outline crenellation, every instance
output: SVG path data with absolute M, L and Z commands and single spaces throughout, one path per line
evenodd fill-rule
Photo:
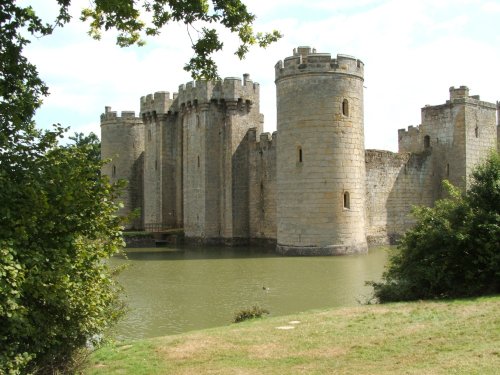
M 140 110 L 141 116 L 148 115 L 146 116 L 167 114 L 172 108 L 174 99 L 170 98 L 170 93 L 165 91 L 158 91 L 153 94 L 149 94 L 140 98 Z
M 473 167 L 483 160 L 491 148 L 500 148 L 500 102 L 492 103 L 481 100 L 480 95 L 470 95 L 468 86 L 450 87 L 448 100 L 438 105 L 425 105 L 421 110 L 421 124 L 397 130 L 399 153 L 380 150 L 364 150 L 363 82 L 364 63 L 350 55 L 321 53 L 310 47 L 301 46 L 293 50 L 293 55 L 277 62 L 275 66 L 278 130 L 271 134 L 263 131 L 263 116 L 259 110 L 259 84 L 254 82 L 248 73 L 218 81 L 197 81 L 180 85 L 178 94 L 161 91 L 141 97 L 139 116 L 132 111 L 122 111 L 120 115 L 107 106 L 101 117 L 102 157 L 112 161 L 101 170 L 113 181 L 122 178 L 130 181 L 121 198 L 125 206 L 118 214 L 126 214 L 138 207 L 142 215 L 127 228 L 146 229 L 152 225 L 165 228 L 182 227 L 187 239 L 204 243 L 247 244 L 274 244 L 278 253 L 292 255 L 334 255 L 366 252 L 368 244 L 391 244 L 415 223 L 409 212 L 413 205 L 431 205 L 443 195 L 442 180 L 446 179 L 463 189 L 469 182 L 468 176 Z
M 294 51 L 294 55 L 286 58 L 282 61 L 278 61 L 275 67 L 275 80 L 297 74 L 304 74 L 308 73 L 321 74 L 327 73 L 336 74 L 344 74 L 356 76 L 362 78 L 364 74 L 364 65 L 362 61 L 353 57 L 348 55 L 338 54 L 336 58 L 332 58 L 330 53 L 311 53 L 310 47 L 305 47 L 298 53 Z
M 105 112 L 101 114 L 100 119 L 101 126 L 112 125 L 110 124 L 131 125 L 135 125 L 137 121 L 141 120 L 135 115 L 135 111 L 122 111 L 119 117 L 117 111 L 112 111 L 110 106 L 105 106 Z
M 243 78 L 233 77 L 226 78 L 222 81 L 210 82 L 206 81 L 190 82 L 184 85 L 179 85 L 179 91 L 176 97 L 178 106 L 181 107 L 190 103 L 205 103 L 225 101 L 225 102 L 242 101 L 251 105 L 259 102 L 259 84 L 253 82 L 248 74 L 245 74 Z
M 124 119 L 128 119 L 137 117 L 135 115 L 135 111 L 122 111 L 121 113 L 121 117 Z

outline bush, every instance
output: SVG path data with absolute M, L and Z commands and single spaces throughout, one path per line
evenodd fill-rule
M 269 311 L 258 306 L 253 306 L 253 307 L 241 310 L 235 314 L 233 321 L 235 323 L 243 322 L 243 321 L 251 319 L 260 318 L 265 314 L 269 314 Z
M 490 157 L 473 171 L 470 188 L 464 195 L 445 180 L 444 184 L 449 193 L 449 198 L 438 200 L 433 208 L 425 207 L 416 207 L 413 212 L 417 220 L 416 226 L 405 234 L 399 244 L 397 249 L 390 257 L 388 268 L 383 276 L 383 283 L 368 283 L 373 286 L 375 295 L 381 302 L 422 299 L 468 297 L 500 292 L 500 158 L 498 153 L 492 153 Z
M 117 208 L 114 199 L 118 193 L 115 186 L 111 186 L 106 177 L 100 175 L 101 162 L 89 156 L 92 148 L 83 146 L 60 147 L 54 144 L 46 151 L 26 159 L 19 154 L 1 155 L 11 157 L 11 163 L 0 163 L 0 254 L 0 374 L 65 372 L 78 353 L 89 344 L 95 344 L 101 334 L 123 313 L 122 305 L 118 297 L 119 288 L 113 278 L 105 260 L 120 249 L 123 244 L 120 219 L 115 216 Z

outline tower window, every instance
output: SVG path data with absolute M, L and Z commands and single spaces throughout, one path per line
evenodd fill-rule
M 148 139 L 150 142 L 152 137 L 151 133 L 151 129 L 149 129 L 148 132 Z
M 116 167 L 114 164 L 112 167 L 112 177 L 116 177 Z
M 424 138 L 424 148 L 427 149 L 430 147 L 430 136 L 428 135 L 427 134 Z
M 158 161 L 159 160 L 155 159 L 155 170 L 159 169 L 158 168 Z
M 200 167 L 200 158 L 198 154 L 197 159 L 197 165 L 199 169 Z
M 450 174 L 450 166 L 448 163 L 446 166 L 446 174 L 448 178 Z
M 344 99 L 342 103 L 342 114 L 345 116 L 349 116 L 349 104 L 347 99 Z
M 477 125 L 476 124 L 475 131 L 475 137 L 478 138 L 479 136 L 479 129 Z
M 297 149 L 297 159 L 299 163 L 302 163 L 303 161 L 303 153 L 302 148 L 300 145 Z
M 349 192 L 345 191 L 343 195 L 343 205 L 344 209 L 350 209 L 350 196 Z

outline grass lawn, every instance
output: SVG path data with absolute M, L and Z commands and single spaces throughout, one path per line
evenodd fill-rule
M 119 343 L 102 348 L 91 355 L 86 374 L 318 374 L 500 374 L 500 296 L 476 299 L 363 306 L 309 312 L 283 317 L 267 318 L 244 322 L 224 327 L 152 339 Z

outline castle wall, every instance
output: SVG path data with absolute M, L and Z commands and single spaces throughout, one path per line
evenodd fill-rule
M 205 207 L 207 191 L 206 192 L 205 177 L 206 161 L 205 139 L 206 125 L 204 116 L 200 116 L 193 105 L 189 105 L 181 111 L 183 134 L 183 166 L 184 206 L 184 228 L 186 237 L 192 237 L 196 238 L 205 237 L 205 231 L 206 211 Z
M 259 111 L 258 105 L 250 102 L 239 101 L 230 117 L 231 121 L 232 177 L 232 236 L 238 241 L 247 243 L 250 236 L 250 217 L 249 213 L 250 207 L 250 165 L 251 163 L 250 144 L 247 139 L 248 130 L 252 128 L 256 129 L 257 134 L 261 135 L 263 128 L 263 118 Z
M 143 116 L 145 134 L 144 175 L 143 187 L 144 191 L 144 225 L 146 229 L 150 229 L 157 225 L 161 225 L 162 219 L 161 207 L 162 189 L 161 167 L 162 161 L 162 130 L 161 123 L 154 114 L 149 113 Z
M 248 191 L 249 165 L 247 144 L 243 141 L 249 128 L 256 127 L 262 131 L 262 116 L 259 112 L 258 99 L 259 87 L 246 76 L 243 81 L 238 78 L 227 78 L 222 82 L 199 82 L 180 87 L 177 105 L 181 108 L 184 133 L 183 137 L 184 223 L 186 235 L 204 242 L 231 242 L 248 241 L 249 233 L 248 210 Z
M 183 225 L 183 190 L 182 167 L 183 135 L 181 124 L 178 114 L 169 113 L 161 115 L 162 137 L 162 160 L 161 164 L 162 182 L 162 192 L 161 206 L 162 216 L 162 226 L 165 228 L 181 228 Z
M 183 226 L 186 238 L 206 243 L 244 244 L 249 243 L 276 243 L 277 252 L 289 255 L 343 254 L 367 251 L 367 245 L 392 243 L 415 223 L 410 211 L 413 205 L 433 206 L 435 200 L 443 197 L 442 180 L 447 179 L 457 186 L 465 189 L 471 169 L 486 157 L 490 149 L 500 148 L 500 105 L 481 101 L 479 96 L 470 96 L 468 87 L 450 88 L 450 97 L 444 105 L 426 106 L 421 110 L 421 125 L 398 130 L 399 153 L 364 149 L 363 88 L 364 64 L 351 56 L 320 54 L 308 47 L 299 47 L 292 56 L 275 64 L 278 131 L 271 135 L 263 132 L 263 118 L 259 110 L 259 85 L 251 81 L 248 75 L 215 82 L 199 81 L 180 86 L 178 95 L 160 92 L 140 98 L 140 117 L 131 112 L 123 112 L 120 118 L 109 106 L 101 117 L 102 158 L 113 158 L 102 170 L 113 182 L 122 178 L 130 181 L 121 198 L 125 206 L 118 214 L 125 215 L 140 207 L 142 216 L 127 227 L 150 230 Z
M 143 201 L 142 180 L 143 176 L 144 140 L 144 127 L 141 119 L 135 116 L 135 112 L 125 111 L 119 117 L 110 107 L 106 107 L 105 113 L 101 115 L 101 159 L 111 159 L 111 161 L 102 167 L 102 174 L 109 176 L 111 182 L 113 183 L 120 179 L 124 179 L 128 182 L 120 199 L 124 206 L 119 210 L 118 214 L 124 216 L 130 214 L 133 210 L 138 209 L 142 211 Z M 142 217 L 139 216 L 126 225 L 127 228 L 140 228 L 142 224 Z
M 261 133 L 257 140 L 257 129 L 252 129 L 248 132 L 249 154 L 249 234 L 251 239 L 255 242 L 276 243 L 277 230 L 276 203 L 277 199 L 276 170 L 277 132 L 274 132 L 271 137 L 269 133 Z
M 145 154 L 144 158 L 145 170 L 143 183 L 144 197 L 144 227 L 148 230 L 157 230 L 161 228 L 182 227 L 182 198 L 179 194 L 182 190 L 182 171 L 180 162 L 182 151 L 182 130 L 179 125 L 177 115 L 171 111 L 173 100 L 168 92 L 159 91 L 141 98 L 140 102 L 141 114 L 144 124 Z
M 497 137 L 495 128 L 496 110 L 495 105 L 481 101 L 478 96 L 469 96 L 469 90 L 465 85 L 458 88 L 450 87 L 450 98 L 444 105 L 428 106 L 423 107 L 421 111 L 422 123 L 419 127 L 410 127 L 406 130 L 402 129 L 398 131 L 400 152 L 409 152 L 418 153 L 426 151 L 433 152 L 433 188 L 435 200 L 443 197 L 442 180 L 447 178 L 453 185 L 466 189 L 466 182 L 473 167 L 488 154 L 488 150 L 495 147 Z
M 341 254 L 367 251 L 365 228 L 365 164 L 363 118 L 363 63 L 355 58 L 339 55 L 333 60 L 329 54 L 316 54 L 306 47 L 300 48 L 297 53 L 276 65 L 277 115 L 279 139 L 277 153 L 277 248 L 280 253 L 309 255 L 320 254 Z
M 367 239 L 370 245 L 393 243 L 397 238 L 414 224 L 414 219 L 410 214 L 412 205 L 422 205 L 431 206 L 434 200 L 434 178 L 432 174 L 432 168 L 433 164 L 432 155 L 428 152 L 418 154 L 402 153 L 393 153 L 388 151 L 372 150 L 366 150 L 366 227 Z
M 468 99 L 465 108 L 465 119 L 466 127 L 464 128 L 466 141 L 465 148 L 466 162 L 465 176 L 469 176 L 475 166 L 485 160 L 491 150 L 497 149 L 496 107 L 494 104 L 480 101 L 478 96 L 477 99 L 473 98 Z M 470 183 L 469 177 L 467 180 L 467 187 Z

